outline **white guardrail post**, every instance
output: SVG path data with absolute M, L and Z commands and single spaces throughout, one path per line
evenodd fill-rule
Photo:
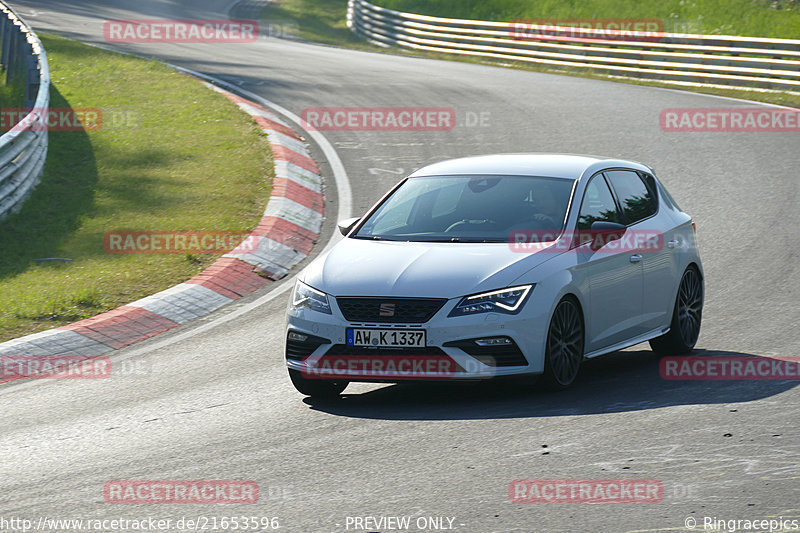
M 665 80 L 681 84 L 696 84 L 717 87 L 759 89 L 800 92 L 800 40 L 693 34 L 631 32 L 614 34 L 610 31 L 535 24 L 524 22 L 496 22 L 443 18 L 400 12 L 379 7 L 362 0 L 348 0 L 347 25 L 352 31 L 381 46 L 400 46 L 421 50 L 542 64 L 560 68 L 585 69 L 623 77 Z
M 3 130 L 7 130 L 0 138 L 0 219 L 19 210 L 27 197 L 39 182 L 47 153 L 48 139 L 47 122 L 50 78 L 46 54 L 40 40 L 28 25 L 4 2 L 0 1 L 0 63 L 5 71 L 7 83 L 13 83 L 17 75 L 22 77 L 25 92 L 23 105 L 26 113 L 19 109 L 4 113 L 2 117 Z M 7 124 L 10 117 L 19 117 L 25 113 L 17 125 Z

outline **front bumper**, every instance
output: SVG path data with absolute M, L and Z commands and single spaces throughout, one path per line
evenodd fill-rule
M 331 305 L 331 315 L 304 308 L 288 310 L 285 354 L 287 366 L 311 379 L 335 379 L 353 381 L 395 382 L 409 380 L 479 380 L 505 376 L 542 373 L 544 364 L 544 348 L 550 308 L 540 307 L 533 297 L 519 314 L 486 313 L 467 316 L 447 317 L 458 300 L 450 300 L 427 322 L 419 324 L 379 323 L 352 322 L 345 319 L 337 305 Z M 346 328 L 370 328 L 416 330 L 423 329 L 426 333 L 426 348 L 360 348 L 346 345 Z M 478 346 L 473 340 L 497 337 L 510 338 L 510 344 L 495 346 Z

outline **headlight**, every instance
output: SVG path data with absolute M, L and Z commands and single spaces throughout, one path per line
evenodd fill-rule
M 490 312 L 496 312 L 510 314 L 515 314 L 519 312 L 524 304 L 529 293 L 533 289 L 534 285 L 524 285 L 463 297 L 449 315 L 450 317 L 467 315 Z
M 291 309 L 306 308 L 331 315 L 331 311 L 327 296 L 326 294 L 311 287 L 298 280 L 293 291 Z

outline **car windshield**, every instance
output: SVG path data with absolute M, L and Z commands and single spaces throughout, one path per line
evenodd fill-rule
M 402 184 L 364 223 L 354 237 L 367 239 L 421 242 L 507 242 L 512 231 L 539 230 L 561 231 L 574 182 L 570 179 L 530 176 L 465 175 L 453 176 L 413 177 Z

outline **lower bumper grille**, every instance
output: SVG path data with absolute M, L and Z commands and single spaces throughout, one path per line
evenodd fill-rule
M 391 360 L 400 368 L 399 361 L 406 360 L 406 365 L 416 362 L 422 362 L 441 359 L 447 361 L 447 370 L 449 378 L 455 377 L 459 374 L 466 372 L 464 368 L 447 355 L 444 351 L 436 347 L 407 348 L 371 347 L 357 347 L 346 345 L 338 344 L 330 347 L 320 360 L 324 362 L 326 358 L 347 360 L 352 359 L 358 360 L 360 358 L 378 361 L 382 359 L 387 362 Z M 403 374 L 402 370 L 396 373 L 396 377 L 388 376 L 379 377 L 375 379 L 367 378 L 368 381 L 394 381 L 414 378 Z M 424 375 L 416 377 L 424 379 Z M 435 367 L 430 371 L 436 371 Z M 419 367 L 421 372 L 423 367 Z
M 383 355 L 388 356 L 446 356 L 445 352 L 437 347 L 405 348 L 399 347 L 395 348 L 389 347 L 358 347 L 340 344 L 335 344 L 329 348 L 325 355 L 348 356 L 379 356 Z

